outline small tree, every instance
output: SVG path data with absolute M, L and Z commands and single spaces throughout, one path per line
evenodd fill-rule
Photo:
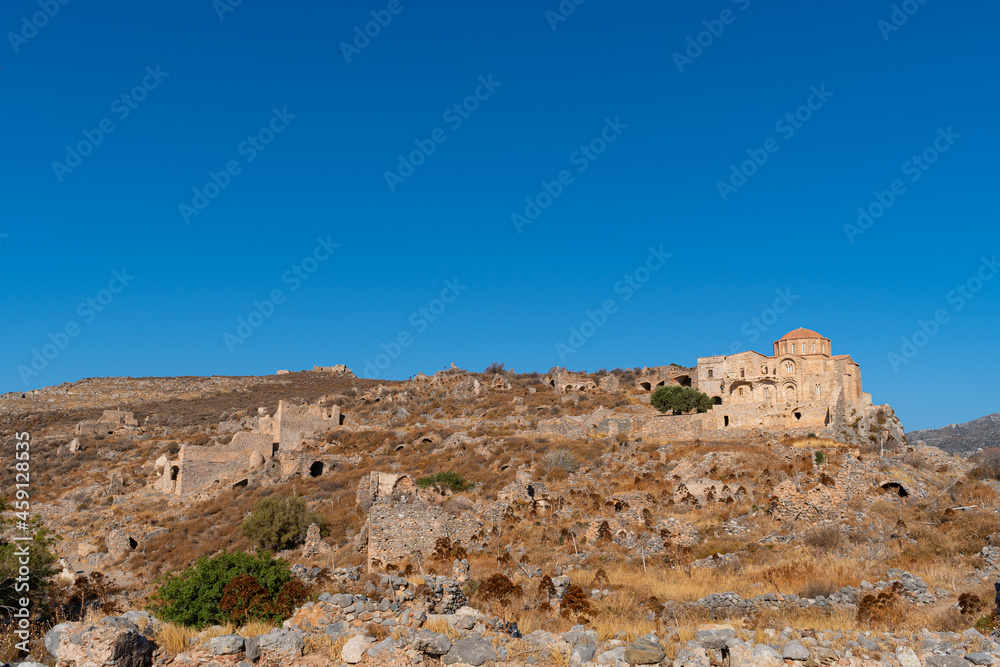
M 278 551 L 291 548 L 304 542 L 309 525 L 315 523 L 321 528 L 321 534 L 325 532 L 325 520 L 323 516 L 308 509 L 305 499 L 275 495 L 257 500 L 253 513 L 241 523 L 241 533 L 267 550 Z
M 484 370 L 484 374 L 491 375 L 501 374 L 506 373 L 505 364 L 500 362 L 493 362 Z
M 713 405 L 712 399 L 705 394 L 689 387 L 673 386 L 664 386 L 656 389 L 651 396 L 651 404 L 658 410 L 663 413 L 670 411 L 677 414 L 695 410 L 699 413 L 707 412 Z
M 264 612 L 263 599 L 275 600 L 293 577 L 288 564 L 267 555 L 255 556 L 242 552 L 225 552 L 212 558 L 204 557 L 177 575 L 168 575 L 160 584 L 149 607 L 163 620 L 200 628 L 213 624 L 223 624 L 247 611 L 252 615 Z M 280 623 L 285 614 L 270 614 L 269 619 Z M 242 575 L 250 575 L 240 580 L 226 591 L 227 586 Z M 227 593 L 228 597 L 225 612 L 220 606 Z M 242 583 L 244 587 L 238 591 L 237 587 Z

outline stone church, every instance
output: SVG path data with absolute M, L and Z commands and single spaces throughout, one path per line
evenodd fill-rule
M 701 418 L 714 423 L 704 425 L 710 428 L 809 427 L 822 427 L 845 421 L 850 408 L 864 408 L 872 405 L 871 395 L 863 393 L 859 365 L 848 355 L 832 355 L 831 340 L 812 330 L 800 328 L 788 333 L 773 344 L 773 356 L 767 356 L 755 351 L 746 351 L 735 355 L 702 357 L 698 359 L 696 381 L 699 390 L 713 398 L 716 407 Z

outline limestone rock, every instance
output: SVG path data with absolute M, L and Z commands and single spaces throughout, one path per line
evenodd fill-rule
M 363 635 L 357 635 L 348 640 L 342 650 L 341 657 L 347 664 L 357 664 L 362 660 L 370 644 L 370 643 Z
M 758 644 L 753 649 L 751 656 L 753 664 L 762 667 L 777 667 L 784 664 L 782 656 L 775 648 L 766 644 Z
M 86 665 L 91 664 L 107 667 L 149 667 L 152 663 L 152 646 L 146 638 L 134 629 L 106 625 L 102 626 L 80 623 L 65 623 L 55 627 L 45 636 L 45 644 L 47 649 L 59 663 Z
M 782 653 L 782 657 L 787 660 L 800 661 L 807 661 L 810 657 L 809 649 L 796 639 L 788 642 L 783 646 Z
M 442 657 L 443 664 L 455 664 L 470 665 L 478 667 L 488 662 L 496 662 L 498 658 L 492 643 L 484 638 L 476 636 L 468 636 L 456 641 L 449 652 Z
M 931 655 L 926 658 L 926 667 L 971 667 L 971 663 L 962 657 L 950 655 Z
M 422 629 L 416 632 L 411 642 L 411 646 L 415 649 L 433 656 L 439 656 L 447 654 L 451 648 L 452 644 L 447 635 Z
M 644 637 L 638 639 L 629 646 L 625 651 L 624 658 L 627 663 L 634 665 L 641 665 L 654 664 L 658 663 L 664 659 L 666 655 L 661 645 L 657 642 Z
M 246 642 L 245 638 L 238 635 L 224 635 L 213 638 L 209 641 L 209 649 L 212 655 L 232 655 L 244 652 Z

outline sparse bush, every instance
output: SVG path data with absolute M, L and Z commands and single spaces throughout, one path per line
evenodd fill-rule
M 989 447 L 980 452 L 973 459 L 977 465 L 967 474 L 971 479 L 978 480 L 990 479 L 993 480 L 1000 480 L 1000 447 Z
M 484 370 L 484 374 L 491 375 L 501 374 L 506 373 L 505 364 L 500 362 L 493 362 Z
M 858 623 L 870 627 L 884 627 L 892 631 L 899 625 L 906 616 L 901 595 L 905 590 L 899 582 L 895 582 L 891 587 L 882 590 L 877 594 L 866 594 L 858 601 L 857 619 Z
M 814 454 L 815 461 L 817 465 L 822 465 L 826 462 L 827 458 L 825 454 L 821 451 L 816 451 Z
M 237 599 L 227 605 L 228 613 L 219 608 L 228 584 L 242 575 L 249 575 L 266 594 L 269 600 L 275 599 L 292 577 L 289 565 L 268 555 L 254 556 L 241 552 L 225 552 L 213 558 L 201 558 L 178 575 L 168 575 L 160 584 L 152 599 L 150 607 L 162 620 L 200 628 L 213 624 L 223 624 L 232 618 L 232 613 L 239 607 Z M 263 610 L 262 606 L 255 606 L 249 579 L 242 579 L 248 587 L 242 592 L 246 609 Z M 283 614 L 272 614 L 272 619 L 279 623 L 283 620 Z M 231 596 L 236 596 L 234 589 L 230 589 Z
M 566 618 L 570 618 L 572 614 L 578 616 L 578 623 L 580 618 L 584 618 L 593 611 L 589 599 L 581 588 L 577 585 L 571 585 L 567 588 L 560 605 L 560 615 Z
M 454 471 L 445 471 L 416 479 L 416 484 L 421 488 L 427 488 L 435 484 L 439 484 L 456 492 L 464 491 L 471 488 L 475 485 Z
M 304 498 L 292 498 L 276 495 L 258 500 L 251 515 L 243 520 L 240 528 L 244 535 L 265 549 L 272 551 L 279 551 L 299 545 L 304 541 L 309 525 L 315 523 L 321 528 L 321 534 L 325 532 L 326 522 L 323 516 L 315 512 L 310 511 Z
M 571 473 L 579 468 L 579 462 L 573 452 L 567 449 L 549 450 L 542 458 L 541 463 L 542 467 L 550 472 L 555 471 L 566 473 Z
M 671 411 L 675 414 L 680 414 L 694 410 L 701 414 L 711 409 L 713 405 L 712 399 L 707 395 L 693 388 L 677 386 L 664 386 L 656 389 L 651 396 L 650 402 L 656 409 L 663 413 Z

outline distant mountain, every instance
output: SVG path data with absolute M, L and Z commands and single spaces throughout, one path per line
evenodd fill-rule
M 907 433 L 910 443 L 921 440 L 930 445 L 935 446 L 952 453 L 973 452 L 978 449 L 993 446 L 1000 446 L 1000 413 L 996 413 L 962 424 L 953 424 L 942 428 L 914 431 Z

